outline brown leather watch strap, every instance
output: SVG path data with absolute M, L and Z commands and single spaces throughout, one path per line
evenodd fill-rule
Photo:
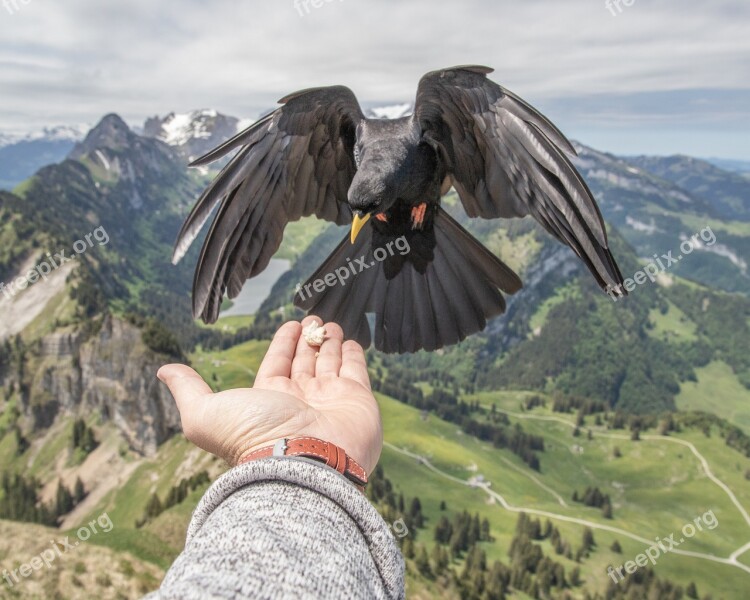
M 268 446 L 254 451 L 241 460 L 240 464 L 244 464 L 250 461 L 275 456 L 300 456 L 320 461 L 333 468 L 346 477 L 362 490 L 368 481 L 366 472 L 353 458 L 349 457 L 343 449 L 332 443 L 311 437 L 299 437 L 280 440 L 273 446 Z

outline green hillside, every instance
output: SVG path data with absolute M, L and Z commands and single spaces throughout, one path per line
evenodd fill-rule
M 750 459 L 728 447 L 715 427 L 708 436 L 692 426 L 663 437 L 655 429 L 641 431 L 641 441 L 632 441 L 630 432 L 593 425 L 598 414 L 587 415 L 581 431 L 593 433 L 590 440 L 585 433 L 573 438 L 576 416 L 541 407 L 520 411 L 527 399 L 538 395 L 523 391 L 482 393 L 464 398 L 488 407 L 493 404 L 527 431 L 543 436 L 546 442 L 539 473 L 528 468 L 516 455 L 462 433 L 456 426 L 379 393 L 387 441 L 381 463 L 397 491 L 408 497 L 419 496 L 427 525 L 416 532 L 416 541 L 432 549 L 432 529 L 442 514 L 464 509 L 489 520 L 494 541 L 482 544 L 488 559 L 508 562 L 508 551 L 520 511 L 551 520 L 565 538 L 578 542 L 586 525 L 593 530 L 598 547 L 580 563 L 558 556 L 568 571 L 579 566 L 586 590 L 603 592 L 608 582 L 607 564 L 619 565 L 642 552 L 656 536 L 665 537 L 711 509 L 720 523 L 715 530 L 702 532 L 680 546 L 679 551 L 696 552 L 700 556 L 688 556 L 674 552 L 661 558 L 654 569 L 657 575 L 684 586 L 693 580 L 701 593 L 710 592 L 717 598 L 738 598 L 750 572 L 750 562 L 744 557 L 748 572 L 727 562 L 729 556 L 748 541 L 750 520 L 736 504 L 750 507 L 750 492 L 744 475 L 750 468 Z M 222 352 L 197 353 L 193 358 L 197 369 L 218 387 L 251 384 L 251 373 L 239 374 L 234 363 L 239 360 L 253 372 L 263 348 L 250 343 Z M 137 499 L 122 520 L 134 519 L 147 500 L 149 486 L 142 481 L 160 481 L 156 491 L 163 495 L 170 484 L 169 472 L 180 463 L 176 456 L 186 450 L 183 442 L 174 441 L 163 447 L 158 479 L 145 476 L 151 467 L 142 467 L 118 493 Z M 598 509 L 572 502 L 573 491 L 580 492 L 588 486 L 604 489 L 613 499 L 613 519 L 606 519 Z M 159 534 L 185 524 L 189 514 L 187 501 L 147 527 L 149 533 Z M 418 595 L 428 589 L 452 597 L 437 581 L 423 580 L 415 570 L 410 577 L 411 591 Z M 621 555 L 608 550 L 615 540 L 623 547 Z M 546 553 L 552 552 L 548 542 L 540 542 Z M 700 457 L 707 461 L 711 477 L 706 472 Z M 582 590 L 570 590 L 579 598 Z M 615 446 L 621 456 L 615 459 Z
M 681 410 L 701 410 L 715 414 L 729 421 L 750 433 L 750 390 L 741 384 L 729 365 L 721 361 L 715 361 L 696 370 L 697 381 L 683 383 L 680 393 L 676 398 L 677 407 Z
M 750 401 L 750 289 L 742 257 L 748 255 L 750 235 L 735 189 L 722 188 L 721 173 L 712 169 L 694 194 L 665 176 L 583 147 L 584 175 L 601 201 L 613 251 L 626 277 L 638 272 L 651 256 L 678 247 L 681 237 L 711 226 L 717 241 L 615 303 L 597 288 L 576 257 L 529 219 L 499 222 L 466 218 L 454 193 L 445 198 L 445 206 L 459 222 L 521 274 L 525 287 L 508 301 L 507 313 L 458 345 L 432 353 L 396 356 L 368 350 L 368 364 L 384 417 L 386 447 L 369 496 L 390 523 L 402 518 L 411 531 L 400 541 L 408 562 L 408 597 L 495 600 L 506 598 L 742 598 L 750 576 Z M 227 466 L 189 444 L 179 433 L 179 416 L 153 373 L 166 360 L 188 360 L 216 390 L 250 385 L 273 332 L 284 319 L 302 316 L 289 303 L 292 288 L 315 269 L 347 232 L 310 218 L 289 226 L 278 255 L 292 262 L 256 315 L 225 318 L 212 325 L 193 322 L 189 290 L 201 239 L 177 268 L 170 265 L 171 246 L 182 219 L 211 174 L 186 172 L 181 158 L 169 146 L 135 134 L 116 115 L 108 115 L 77 148 L 71 160 L 45 168 L 10 194 L 0 193 L 0 281 L 46 251 L 64 247 L 96 226 L 106 227 L 110 242 L 83 256 L 75 270 L 47 289 L 29 321 L 0 343 L 0 484 L 0 515 L 67 532 L 107 511 L 116 527 L 106 535 L 90 539 L 86 547 L 118 563 L 111 578 L 128 598 L 153 588 L 180 551 L 191 512 L 205 489 Z M 60 576 L 28 583 L 30 596 L 85 598 L 88 590 L 108 590 L 106 578 L 87 562 L 60 564 Z M 621 583 L 612 583 L 606 567 L 621 565 L 705 513 L 719 522 Z M 15 555 L 38 554 L 33 537 L 21 536 Z M 723 190 L 722 211 L 716 211 L 706 190 Z M 19 294 L 13 315 L 30 314 Z

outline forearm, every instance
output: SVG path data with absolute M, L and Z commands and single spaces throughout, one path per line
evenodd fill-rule
M 403 559 L 387 526 L 366 498 L 338 473 L 320 464 L 305 459 L 283 458 L 257 461 L 234 468 L 217 480 L 205 494 L 193 515 L 185 548 L 168 572 L 155 599 L 228 598 L 242 597 L 265 598 L 402 598 L 404 594 Z

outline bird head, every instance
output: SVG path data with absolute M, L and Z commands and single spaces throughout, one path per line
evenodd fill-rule
M 353 217 L 351 240 L 353 244 L 357 235 L 372 214 L 386 212 L 396 201 L 399 195 L 400 162 L 404 159 L 390 147 L 382 144 L 374 144 L 357 156 L 358 160 L 357 170 L 348 191 L 348 202 L 353 212 Z

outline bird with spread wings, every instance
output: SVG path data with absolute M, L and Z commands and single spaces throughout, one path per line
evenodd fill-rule
M 430 72 L 420 79 L 413 114 L 397 119 L 367 119 L 350 89 L 340 86 L 307 89 L 282 98 L 280 107 L 191 164 L 202 166 L 237 151 L 198 200 L 179 233 L 172 262 L 179 262 L 213 211 L 218 207 L 198 260 L 193 285 L 193 314 L 207 322 L 216 322 L 224 296 L 237 297 L 246 281 L 262 272 L 280 246 L 287 223 L 312 215 L 340 225 L 351 225 L 351 231 L 295 295 L 295 305 L 326 320 L 340 324 L 346 336 L 368 347 L 373 339 L 367 314 L 374 314 L 375 347 L 386 352 L 433 350 L 456 343 L 485 328 L 487 320 L 506 311 L 503 293 L 513 294 L 523 286 L 518 276 L 441 208 L 441 198 L 454 187 L 468 216 L 488 219 L 532 216 L 553 236 L 571 248 L 587 267 L 602 289 L 622 291 L 622 276 L 608 248 L 605 224 L 591 192 L 568 158 L 576 152 L 564 135 L 546 118 L 518 96 L 487 78 L 492 69 L 479 66 L 461 66 Z M 353 275 L 335 284 L 311 287 L 311 283 L 347 269 Z M 392 252 L 396 243 L 409 252 Z

